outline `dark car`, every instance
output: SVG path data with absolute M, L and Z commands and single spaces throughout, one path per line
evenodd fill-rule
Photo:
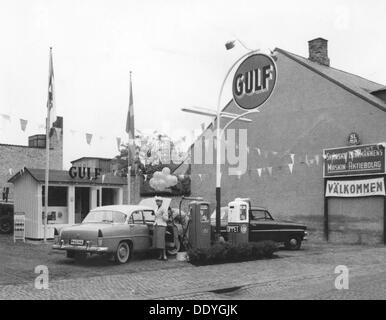
M 249 214 L 249 241 L 256 242 L 266 240 L 270 240 L 284 244 L 287 249 L 296 250 L 300 249 L 302 241 L 306 239 L 307 235 L 306 226 L 298 223 L 274 220 L 274 219 L 266 208 L 262 207 L 251 207 Z M 227 241 L 227 232 L 226 228 L 227 222 L 227 215 L 228 211 L 225 207 L 221 207 L 221 234 Z M 215 212 L 212 213 L 211 222 L 213 229 L 215 226 Z
M 0 233 L 3 234 L 8 234 L 12 233 L 13 229 L 13 219 L 14 207 L 12 203 L 0 202 Z

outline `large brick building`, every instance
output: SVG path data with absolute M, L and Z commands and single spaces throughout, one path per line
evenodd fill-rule
M 29 137 L 28 145 L 13 145 L 0 143 L 0 189 L 3 193 L 8 187 L 8 200 L 13 202 L 13 184 L 8 182 L 11 177 L 20 170 L 25 167 L 40 169 L 44 169 L 46 162 L 46 150 L 45 146 L 46 140 L 45 134 L 40 134 Z M 50 133 L 50 169 L 62 170 L 63 166 L 63 117 L 58 117 Z
M 378 144 L 386 141 L 386 86 L 331 67 L 327 52 L 327 40 L 319 38 L 309 42 L 309 59 L 278 48 L 274 50 L 278 73 L 276 87 L 271 97 L 259 113 L 248 115 L 253 123 L 234 122 L 229 128 L 247 129 L 248 151 L 247 160 L 247 172 L 240 176 L 228 174 L 229 163 L 222 165 L 222 207 L 237 197 L 249 197 L 254 205 L 267 206 L 275 218 L 292 220 L 305 223 L 311 229 L 311 238 L 326 238 L 326 230 L 330 241 L 354 243 L 384 243 L 385 223 L 385 196 L 346 198 L 333 197 L 326 199 L 324 189 L 325 180 L 323 176 L 323 149 L 346 146 L 350 132 L 359 136 L 361 144 Z M 191 164 L 192 196 L 203 196 L 210 201 L 215 209 L 215 164 Z M 223 110 L 239 114 L 243 111 L 231 100 Z M 203 134 L 214 129 L 212 123 Z M 326 210 L 330 219 L 326 222 Z M 222 126 L 228 121 L 222 120 Z M 384 173 L 379 177 L 384 179 Z M 293 162 L 292 173 L 290 168 Z

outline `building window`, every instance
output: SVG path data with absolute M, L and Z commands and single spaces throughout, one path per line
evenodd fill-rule
M 48 193 L 48 206 L 57 207 L 67 207 L 67 195 L 68 187 L 63 187 L 49 186 Z M 44 208 L 45 204 L 45 186 L 43 186 L 42 189 L 42 205 Z

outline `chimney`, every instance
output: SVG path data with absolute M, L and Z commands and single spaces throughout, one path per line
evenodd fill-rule
M 309 60 L 321 64 L 321 65 L 330 66 L 330 60 L 328 57 L 328 53 L 327 46 L 328 40 L 319 37 L 315 39 L 308 41 L 309 47 Z

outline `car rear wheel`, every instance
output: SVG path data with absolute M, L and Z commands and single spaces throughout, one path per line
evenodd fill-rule
M 120 264 L 123 264 L 128 262 L 131 256 L 131 247 L 129 243 L 125 242 L 122 242 L 119 244 L 114 256 L 116 262 Z
M 0 217 L 0 233 L 3 234 L 9 234 L 12 232 L 13 226 L 12 220 L 11 218 L 7 216 L 2 216 L 4 217 Z
M 290 250 L 299 250 L 301 246 L 301 242 L 302 242 L 300 238 L 296 236 L 290 236 L 286 242 L 285 245 L 286 248 Z

